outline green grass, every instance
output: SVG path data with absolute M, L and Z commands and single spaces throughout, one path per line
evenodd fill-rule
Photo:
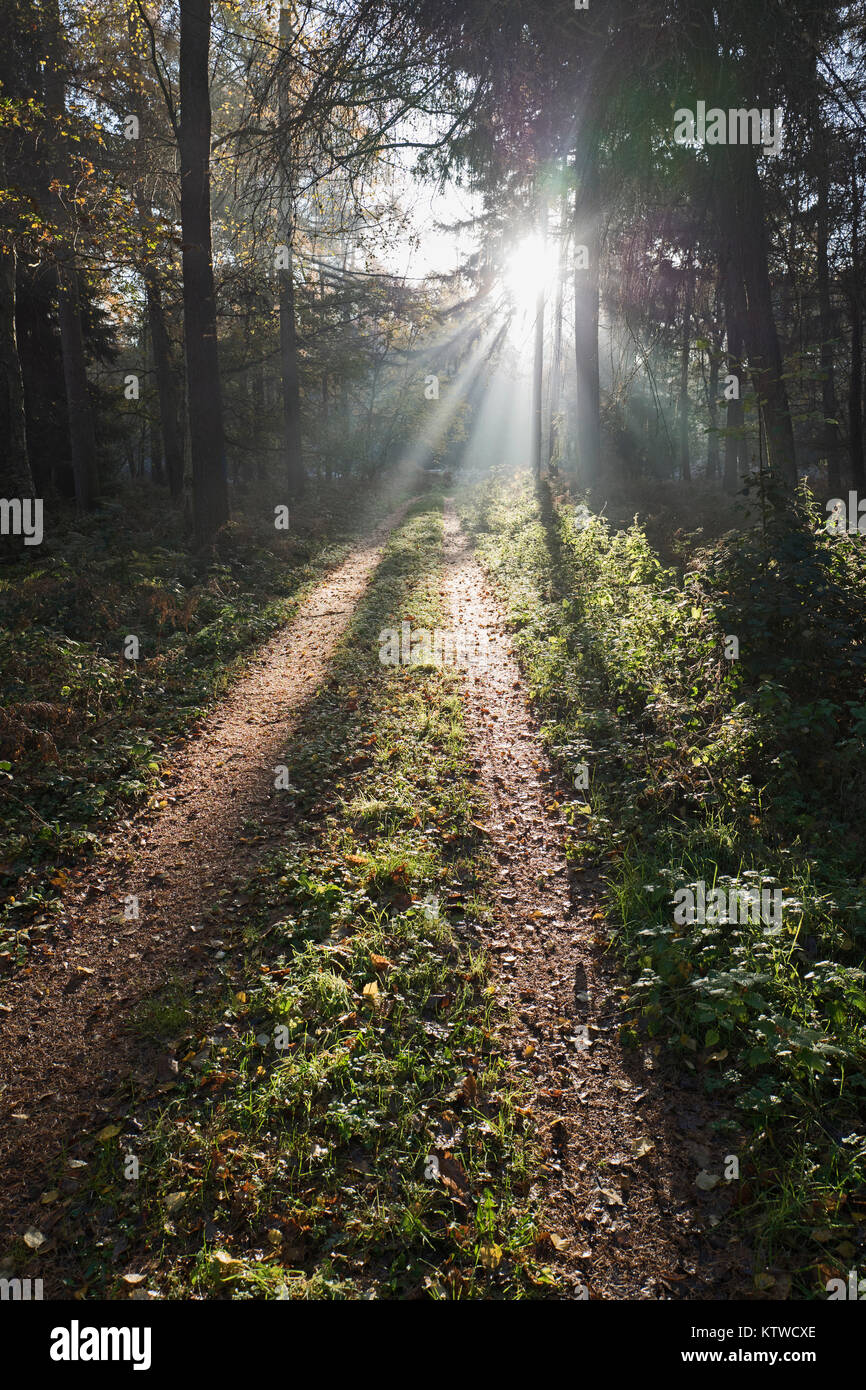
M 137 1010 L 129 1026 L 132 1031 L 143 1039 L 157 1041 L 174 1038 L 180 1035 L 194 1017 L 197 1002 L 180 979 L 174 977 L 158 993 L 144 1000 Z
M 96 1171 L 71 1199 L 57 1255 L 70 1287 L 92 1297 L 126 1295 L 122 1272 L 143 1273 L 148 1287 L 164 1296 L 248 1298 L 514 1298 L 549 1293 L 556 1277 L 543 1262 L 531 1187 L 536 1142 L 522 1094 L 502 1052 L 502 1021 L 479 946 L 476 923 L 490 911 L 484 887 L 489 872 L 472 821 L 477 815 L 456 678 L 446 670 L 383 667 L 378 661 L 378 632 L 410 612 L 417 623 L 440 627 L 441 500 L 421 503 L 393 537 L 324 684 L 285 752 L 298 816 L 240 891 L 210 907 L 228 948 L 219 982 L 199 1005 L 208 1015 L 199 1032 L 178 1037 L 179 1077 L 159 1100 L 135 1098 L 117 1136 L 81 1149 Z M 130 1242 L 119 1268 L 90 1235 L 94 1211 L 113 1212 L 112 1232 Z M 140 1158 L 137 1182 L 122 1178 L 125 1151 Z M 153 1017 L 161 1021 L 166 1000 L 153 1001 Z
M 571 779 L 587 764 L 590 784 L 572 802 L 569 856 L 575 865 L 602 865 L 607 880 L 612 942 L 632 981 L 623 1043 L 668 1050 L 718 1098 L 720 1151 L 738 1155 L 741 1174 L 736 1206 L 727 1221 L 755 1245 L 757 1264 L 785 1275 L 800 1296 L 825 1297 L 826 1281 L 863 1262 L 866 1219 L 866 1000 L 863 971 L 866 936 L 863 792 L 851 775 L 864 756 L 861 692 L 866 613 L 866 561 L 854 547 L 827 537 L 807 502 L 784 516 L 766 512 L 755 527 L 693 554 L 686 574 L 664 569 L 638 524 L 617 531 L 566 497 L 555 501 L 519 482 L 493 484 L 466 495 L 461 503 L 483 559 L 503 592 L 548 749 Z M 763 883 L 783 894 L 782 922 L 675 922 L 674 892 L 697 882 L 728 889 Z M 740 660 L 725 659 L 725 637 L 740 637 Z
M 70 873 L 97 849 L 104 827 L 124 811 L 159 801 L 171 772 L 170 743 L 191 730 L 240 670 L 249 654 L 292 615 L 302 595 L 345 552 L 354 530 L 365 523 L 360 510 L 345 497 L 324 520 L 310 511 L 295 511 L 290 532 L 276 532 L 265 488 L 247 498 L 247 514 L 227 524 L 209 553 L 193 557 L 186 548 L 180 519 L 151 488 L 130 489 L 122 507 L 110 506 L 92 518 L 69 518 L 70 529 L 46 539 L 38 554 L 0 572 L 0 958 L 0 973 L 17 967 L 49 943 L 55 920 L 63 912 L 62 892 Z M 140 641 L 138 662 L 123 659 L 124 642 L 131 633 Z

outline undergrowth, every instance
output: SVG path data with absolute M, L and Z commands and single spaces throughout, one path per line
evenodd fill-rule
M 225 526 L 207 553 L 190 554 L 180 520 L 150 488 L 140 488 L 89 518 L 74 518 L 59 537 L 49 530 L 38 554 L 0 568 L 0 958 L 0 974 L 50 946 L 52 931 L 63 912 L 62 894 L 71 872 L 97 848 L 104 827 L 122 813 L 160 799 L 173 741 L 189 731 L 235 675 L 246 656 L 291 616 L 305 588 L 341 557 L 358 521 L 347 498 L 334 513 L 293 511 L 290 531 L 278 531 L 263 490 L 248 497 L 246 514 Z M 138 640 L 138 659 L 128 657 L 130 636 Z
M 608 886 L 612 942 L 631 980 L 625 1044 L 670 1049 L 736 1117 L 722 1146 L 738 1157 L 740 1176 L 729 1223 L 753 1241 L 760 1288 L 826 1298 L 826 1283 L 866 1259 L 866 1000 L 863 969 L 866 926 L 864 789 L 858 770 L 864 754 L 863 660 L 866 653 L 866 556 L 860 538 L 830 536 L 807 495 L 785 509 L 764 492 L 748 499 L 752 522 L 690 556 L 685 573 L 663 567 L 638 523 L 616 530 L 583 505 L 517 481 L 496 481 L 463 497 L 464 511 L 483 560 L 504 591 L 519 655 L 543 719 L 545 745 L 576 784 L 569 855 L 574 866 L 603 863 Z M 767 913 L 748 910 L 748 891 L 769 893 Z M 695 905 L 715 890 L 708 912 L 689 912 L 685 889 Z

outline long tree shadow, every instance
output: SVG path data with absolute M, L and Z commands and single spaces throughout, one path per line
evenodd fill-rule
M 225 800 L 219 829 L 224 841 L 209 846 L 213 866 L 206 865 L 201 877 L 178 876 L 176 904 L 172 899 L 174 879 L 170 865 L 160 865 L 160 877 L 142 920 L 113 927 L 122 938 L 125 927 L 138 949 L 159 950 L 165 958 L 165 985 L 155 990 L 139 985 L 133 976 L 126 980 L 120 1016 L 117 1003 L 97 997 L 81 1038 L 59 1033 L 52 1054 L 50 1085 L 63 1099 L 65 1113 L 53 1125 L 53 1150 L 35 1149 L 24 1122 L 8 1126 L 4 1135 L 3 1205 L 13 1231 L 19 1223 L 14 1215 L 50 1186 L 47 1176 L 58 1154 L 68 1153 L 79 1141 L 92 1113 L 115 1114 L 119 1084 L 125 1093 L 130 1080 L 137 1095 L 151 1083 L 166 1084 L 166 1038 L 184 1015 L 186 1005 L 213 986 L 215 975 L 207 954 L 223 914 L 213 899 L 230 894 L 232 878 L 244 877 L 278 835 L 277 823 L 292 822 L 286 796 L 274 788 L 274 765 L 284 759 L 285 748 L 277 735 L 259 751 L 263 765 L 241 794 Z M 347 740 L 360 717 L 338 707 L 328 688 L 340 669 L 341 651 L 355 640 L 359 625 L 369 627 L 377 601 L 370 592 L 397 592 L 401 575 L 410 569 L 411 561 L 398 552 L 385 554 L 367 582 L 353 621 L 333 655 L 331 669 L 318 694 L 292 708 L 292 727 L 302 728 L 317 720 L 330 719 Z M 139 867 L 132 861 L 121 867 L 112 892 L 99 865 L 90 871 L 99 893 L 137 904 L 143 886 Z M 88 1033 L 113 1024 L 109 1076 L 94 1077 L 86 1066 Z M 86 982 L 86 973 L 60 980 L 65 993 Z M 187 935 L 189 918 L 202 923 L 191 938 Z M 304 648 L 297 642 L 294 659 L 304 662 Z M 261 779 L 267 779 L 269 790 L 263 803 Z M 118 978 L 112 962 L 108 967 L 111 977 Z M 39 1098 L 28 1098 L 28 1110 Z
M 421 1096 L 447 1134 L 462 1080 L 485 1045 L 481 1026 L 487 1007 L 455 943 L 446 916 L 470 912 L 478 880 L 471 806 L 453 793 L 461 767 L 448 714 L 438 715 L 423 693 L 423 674 L 390 676 L 379 661 L 379 632 L 414 614 L 416 585 L 423 576 L 410 525 L 392 536 L 316 694 L 298 710 L 288 745 L 272 751 L 288 774 L 271 798 L 274 824 L 247 867 L 242 894 L 210 909 L 211 941 L 217 928 L 235 965 L 214 967 L 206 979 L 187 961 L 166 990 L 143 1002 L 149 1018 L 124 1036 L 118 1050 L 130 1073 L 155 1075 L 168 1055 L 181 1065 L 180 1080 L 126 1083 L 111 1108 L 120 1144 L 142 1152 L 143 1197 L 125 1205 L 116 1154 L 74 1134 L 58 1134 L 58 1147 L 81 1162 L 99 1158 L 100 1184 L 83 1188 L 71 1230 L 58 1229 L 59 1253 L 43 1266 L 58 1283 L 78 1280 L 111 1223 L 122 1217 L 131 1245 L 152 1229 L 152 1211 L 163 1200 L 171 1172 L 153 1176 L 159 1162 L 177 1164 L 182 1136 L 226 1107 L 223 1130 L 249 1123 L 249 1098 L 241 1117 L 229 1098 L 240 1049 L 240 1085 L 245 1094 L 265 1068 L 253 1066 L 276 1014 L 295 1026 L 291 1008 L 258 995 L 248 1010 L 245 1000 L 267 978 L 297 985 L 305 1032 L 288 1041 L 284 1070 L 262 1085 L 262 1120 L 252 1124 L 260 1159 L 273 1166 L 273 1187 L 283 1203 L 298 1203 L 305 1188 L 335 1194 L 357 1184 L 360 1171 L 379 1205 L 415 1189 L 404 1150 L 425 1141 L 405 1138 L 390 1148 L 382 1139 L 395 1109 L 402 1127 L 413 1126 Z M 381 1033 L 385 1040 L 368 1061 L 371 1114 L 358 1114 L 347 1101 L 335 1121 L 321 1101 L 323 1075 L 357 1046 L 363 1007 L 378 1010 L 380 972 L 396 972 L 405 954 L 413 960 Z M 414 790 L 440 803 L 435 830 L 426 832 L 395 747 L 381 748 L 384 688 L 409 695 L 425 721 L 416 750 L 436 768 L 435 787 L 422 766 Z M 454 1195 L 442 1186 L 412 1197 L 422 1244 L 447 1247 L 450 1261 L 465 1261 L 454 1223 L 454 1202 L 464 1208 L 472 1154 L 452 1163 Z M 209 1209 L 178 1247 L 185 1267 L 194 1265 L 203 1232 L 217 1225 L 219 1174 L 209 1170 L 203 1181 Z M 363 1277 L 392 1278 L 391 1266 L 408 1235 L 371 1235 Z M 283 1217 L 296 1260 L 312 1278 L 327 1246 L 323 1232 L 302 1235 Z M 326 1144 L 314 1142 L 311 1114 L 319 1126 L 338 1126 L 330 1141 L 336 1169 L 319 1182 L 307 1151 L 296 1151 L 300 1135 L 321 1165 Z M 402 1116 L 394 1085 L 378 1079 L 389 1071 L 419 1093 L 411 1115 Z M 235 1240 L 253 1241 L 241 1196 L 227 1224 Z M 367 981 L 361 1009 L 343 977 L 349 956 Z M 389 796 L 361 796 L 370 767 L 378 769 Z M 476 1134 L 487 1165 L 500 1141 L 490 1126 Z M 436 884 L 449 902 L 422 908 L 419 899 Z M 466 1273 L 454 1274 L 471 1290 L 477 1259 L 470 1243 Z M 186 1002 L 195 1003 L 195 1030 L 176 1024 Z M 416 518 L 439 510 L 434 497 L 415 504 Z M 319 1017 L 334 1042 L 314 1044 Z M 337 1095 L 348 1084 L 343 1062 L 331 1093 Z M 514 1163 L 503 1167 L 514 1201 Z M 367 1096 L 362 1075 L 347 1090 Z M 361 922 L 372 946 L 360 951 Z M 455 1131 L 449 1148 L 460 1153 L 460 1133 Z M 471 1095 L 482 1106 L 480 1079 Z M 432 832 L 436 854 L 424 848 Z M 499 1101 L 488 1102 L 494 1119 Z
M 749 1191 L 744 1184 L 724 1181 L 742 1136 L 727 1102 L 704 1090 L 702 1067 L 688 1067 L 665 1054 L 652 1056 L 652 1038 L 623 1011 L 612 1018 L 619 1061 L 639 1092 L 656 1098 L 662 1131 L 651 1135 L 655 1151 L 649 1164 L 659 1209 L 692 1233 L 692 1266 L 684 1253 L 682 1270 L 671 1273 L 670 1294 L 674 1297 L 740 1297 L 751 1290 L 751 1254 L 730 1231 L 724 1220 Z M 646 846 L 636 849 L 646 832 L 647 816 L 635 816 L 635 771 L 645 767 L 652 743 L 665 737 L 651 708 L 626 705 L 607 684 L 605 655 L 593 631 L 577 617 L 567 641 L 569 656 L 579 672 L 577 689 L 553 689 L 546 685 L 539 707 L 545 722 L 555 724 L 568 745 L 565 756 L 552 749 L 554 766 L 561 775 L 560 795 L 565 802 L 574 797 L 574 761 L 603 762 L 603 775 L 593 775 L 586 796 L 597 824 L 614 829 L 613 849 L 603 833 L 598 850 L 580 861 L 579 876 L 570 880 L 575 906 L 588 892 L 605 901 L 614 923 L 625 897 L 618 891 L 616 867 L 624 851 L 635 855 L 637 870 L 647 858 Z M 581 586 L 562 531 L 563 521 L 546 480 L 535 489 L 543 547 L 544 599 L 558 612 L 567 603 L 572 619 L 582 610 Z M 671 828 L 681 837 L 684 824 L 691 820 L 696 853 L 704 817 L 693 814 L 687 799 L 671 788 L 664 805 L 656 814 L 657 855 L 664 859 L 672 841 Z M 597 972 L 621 989 L 609 950 L 618 946 L 619 927 L 614 925 L 606 942 L 593 941 L 590 948 Z M 634 969 L 634 949 L 627 950 L 628 970 Z M 704 848 L 719 859 L 713 839 Z

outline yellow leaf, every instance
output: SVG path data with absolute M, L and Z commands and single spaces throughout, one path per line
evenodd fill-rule
M 488 1269 L 493 1269 L 497 1267 L 501 1261 L 502 1257 L 502 1248 L 487 1238 L 479 1247 L 479 1259 L 481 1264 Z

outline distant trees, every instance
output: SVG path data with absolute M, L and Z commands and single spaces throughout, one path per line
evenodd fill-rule
M 194 521 L 197 538 L 204 543 L 229 517 L 212 243 L 210 160 L 211 120 L 209 81 L 210 0 L 181 0 L 179 66 L 180 98 L 179 136 L 183 273 L 184 330 L 191 451 Z
M 206 543 L 229 516 L 229 479 L 273 476 L 282 453 L 281 500 L 302 490 L 306 469 L 376 467 L 389 454 L 397 416 L 407 405 L 390 394 L 406 363 L 382 364 L 380 348 L 385 338 L 397 348 L 414 332 L 422 301 L 356 265 L 374 246 L 381 210 L 369 190 L 393 121 L 413 106 L 416 76 L 429 65 L 411 54 L 406 27 L 368 0 L 326 24 L 313 5 L 275 19 L 265 0 L 253 0 L 243 13 L 202 0 L 184 0 L 177 12 L 160 0 L 91 0 L 61 17 L 59 0 L 0 0 L 10 38 L 0 55 L 0 148 L 4 193 L 0 209 L 0 437 L 6 492 L 19 494 L 31 487 L 73 495 L 84 511 L 94 506 L 122 469 L 167 485 L 175 501 L 190 487 L 195 538 Z M 378 380 L 372 398 L 361 387 L 370 369 Z
M 203 0 L 89 0 L 68 10 L 57 0 L 0 0 L 10 38 L 0 53 L 0 454 L 7 493 L 48 488 L 93 508 L 124 469 L 190 499 L 196 538 L 206 544 L 228 517 L 233 487 L 278 477 L 281 501 L 298 494 L 307 478 L 378 468 L 429 451 L 427 440 L 401 439 L 414 408 L 400 390 L 444 337 L 453 345 L 450 368 L 474 349 L 452 314 L 459 284 L 411 287 L 384 273 L 377 252 L 395 215 L 386 187 L 405 149 L 415 146 L 432 176 L 463 175 L 483 202 L 477 298 L 462 324 L 489 318 L 507 248 L 533 228 L 546 236 L 556 270 L 530 324 L 533 464 L 557 463 L 588 487 L 638 476 L 708 478 L 732 490 L 753 467 L 772 470 L 788 491 L 807 465 L 831 486 L 864 485 L 863 220 L 866 40 L 851 6 L 791 0 L 768 30 L 752 0 L 649 0 L 639 11 L 620 0 L 580 11 L 512 0 L 420 0 L 415 7 L 351 0 L 334 11 L 317 0 L 278 14 L 262 0 L 238 9 Z M 777 155 L 750 144 L 675 143 L 674 111 L 700 103 L 734 109 L 781 108 L 787 134 Z M 465 399 L 474 410 L 483 393 L 474 374 Z M 501 325 L 492 326 L 490 352 L 501 350 Z
M 651 1 L 639 8 L 613 2 L 576 13 L 531 4 L 497 6 L 426 0 L 417 13 L 425 32 L 440 31 L 451 61 L 481 92 L 454 159 L 471 166 L 486 200 L 491 236 L 500 239 L 503 221 L 526 218 L 531 187 L 557 166 L 570 194 L 574 375 L 564 394 L 555 381 L 548 397 L 570 411 L 577 477 L 586 484 L 617 473 L 708 474 L 732 488 L 751 467 L 769 468 L 789 491 L 798 479 L 798 460 L 826 466 L 831 487 L 861 474 L 863 447 L 862 275 L 862 202 L 864 114 L 864 34 L 849 6 L 798 1 L 771 9 L 742 0 L 720 7 L 707 0 Z M 769 155 L 753 143 L 675 145 L 674 109 L 705 107 L 781 111 L 785 129 L 779 152 Z M 848 380 L 848 431 L 838 416 L 839 382 Z M 712 335 L 707 337 L 709 294 L 715 302 Z M 608 346 L 608 362 L 600 362 L 600 332 Z

